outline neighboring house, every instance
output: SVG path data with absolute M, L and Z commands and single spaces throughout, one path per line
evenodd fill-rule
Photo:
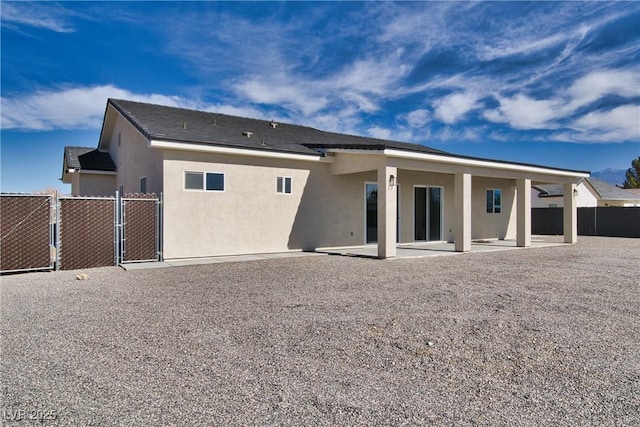
M 453 241 L 457 251 L 469 251 L 472 239 L 516 238 L 518 246 L 530 246 L 531 184 L 560 184 L 571 195 L 577 183 L 589 173 L 534 165 L 459 156 L 420 145 L 327 132 L 308 127 L 128 101 L 109 99 L 97 150 L 100 156 L 109 156 L 116 167 L 117 175 L 93 174 L 81 164 L 76 194 L 87 194 L 82 180 L 101 177 L 103 194 L 143 192 L 163 193 L 163 256 L 167 259 L 357 246 L 377 242 L 379 258 L 395 257 L 397 242 Z M 575 199 L 568 195 L 564 203 L 574 208 L 565 210 L 565 242 L 574 243 L 577 235 Z M 68 172 L 63 178 L 64 182 L 73 182 Z
M 618 206 L 629 207 L 640 206 L 640 195 L 629 190 L 622 189 L 606 182 L 593 178 L 585 178 L 576 186 L 576 202 L 578 207 L 595 207 Z M 532 207 L 564 207 L 563 190 L 563 185 L 534 185 L 532 191 Z
M 71 194 L 76 196 L 81 195 L 90 196 L 113 195 L 116 187 L 116 167 L 111 157 L 108 152 L 104 152 L 94 148 L 80 147 L 65 147 L 64 152 L 62 178 L 63 183 L 71 184 Z

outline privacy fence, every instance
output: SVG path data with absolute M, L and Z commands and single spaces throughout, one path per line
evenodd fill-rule
M 0 272 L 11 272 L 59 269 L 66 270 L 116 265 L 129 262 L 158 261 L 162 259 L 161 223 L 162 219 L 161 198 L 153 194 L 135 194 L 122 197 L 117 192 L 115 197 L 54 197 L 50 195 L 24 195 L 2 194 L 0 198 Z
M 640 238 L 640 207 L 585 207 L 577 209 L 577 216 L 578 234 L 588 236 L 629 237 Z M 531 221 L 533 234 L 548 235 L 558 235 L 563 234 L 563 208 L 533 208 Z

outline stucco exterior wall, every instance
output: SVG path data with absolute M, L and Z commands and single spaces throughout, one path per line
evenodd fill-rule
M 147 177 L 147 193 L 153 193 L 160 194 L 163 190 L 163 173 L 162 169 L 163 161 L 161 150 L 152 149 L 147 146 L 147 140 L 126 120 L 118 114 L 109 143 L 109 152 L 117 168 L 118 172 L 116 183 L 116 189 L 123 187 L 124 193 L 136 193 L 140 191 L 140 177 Z M 118 145 L 118 135 L 120 135 L 120 145 Z
M 254 253 L 281 252 L 291 250 L 310 250 L 321 247 L 362 245 L 364 241 L 364 181 L 375 180 L 375 172 L 333 176 L 328 174 L 328 164 L 291 160 L 269 159 L 164 150 L 164 255 L 166 259 Z M 184 190 L 184 171 L 225 173 L 225 192 Z M 288 195 L 276 193 L 276 176 L 292 176 L 292 193 Z
M 345 246 L 362 246 L 365 242 L 365 182 L 377 183 L 376 171 L 337 175 L 331 175 L 326 163 L 164 150 L 164 255 L 165 259 L 186 258 L 255 253 L 263 253 Z M 472 194 L 473 202 L 472 222 L 474 238 L 515 238 L 515 183 L 511 180 L 474 178 Z M 414 187 L 419 186 L 441 187 L 443 191 L 443 215 L 442 240 L 453 241 L 454 175 L 400 170 L 398 176 L 400 195 L 400 243 L 414 242 Z M 221 192 L 184 189 L 184 171 L 223 173 L 225 177 L 225 189 Z M 499 188 L 503 190 L 502 214 L 487 214 L 485 207 L 485 188 Z M 276 194 L 276 180 L 278 176 L 292 177 L 292 194 Z
M 488 239 L 492 238 L 505 239 L 511 239 L 516 237 L 516 184 L 514 180 L 490 178 L 478 177 L 473 176 L 472 181 L 472 239 Z M 486 191 L 489 189 L 498 189 L 502 190 L 502 204 L 501 213 L 486 213 Z
M 98 174 L 77 172 L 72 174 L 71 175 L 71 194 L 75 196 L 114 196 L 116 189 L 116 176 L 114 175 Z

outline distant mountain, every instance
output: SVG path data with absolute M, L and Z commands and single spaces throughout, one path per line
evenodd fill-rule
M 620 186 L 625 182 L 625 174 L 626 170 L 620 169 L 609 169 L 611 168 L 600 171 L 591 173 L 592 177 L 608 183 Z

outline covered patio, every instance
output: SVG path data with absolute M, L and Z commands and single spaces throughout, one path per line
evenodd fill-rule
M 377 219 L 374 232 L 377 237 L 374 244 L 352 249 L 340 249 L 338 253 L 359 256 L 371 256 L 382 259 L 398 257 L 424 256 L 428 254 L 490 250 L 500 250 L 543 245 L 548 244 L 531 240 L 531 188 L 533 183 L 548 182 L 564 185 L 564 230 L 563 243 L 577 243 L 577 206 L 574 193 L 577 181 L 587 176 L 588 172 L 572 171 L 527 164 L 506 162 L 436 153 L 420 153 L 394 149 L 373 150 L 331 149 L 334 160 L 330 167 L 331 175 L 341 175 L 372 171 L 376 172 Z M 439 216 L 446 218 L 447 226 L 439 225 L 441 231 L 437 235 L 436 242 L 423 243 L 412 232 L 415 228 L 406 212 L 404 224 L 400 226 L 398 187 L 402 185 L 415 188 L 423 185 L 417 185 L 416 174 L 422 174 L 429 179 L 445 182 L 436 184 L 448 193 L 449 207 L 440 210 Z M 493 185 L 511 201 L 510 206 L 494 212 L 499 214 L 489 219 L 485 213 L 482 199 L 484 190 L 490 192 Z M 499 222 L 505 231 L 498 234 L 490 227 Z M 433 185 L 426 178 L 419 184 Z M 442 233 L 448 229 L 450 234 Z M 493 237 L 499 238 L 494 243 Z
M 394 259 L 420 258 L 451 255 L 462 253 L 457 251 L 454 243 L 440 242 L 431 242 L 427 243 L 396 244 L 396 253 Z M 522 249 L 515 239 L 507 239 L 503 240 L 472 240 L 468 252 L 486 252 Z M 348 248 L 328 249 L 317 252 L 336 255 L 379 259 L 378 249 L 378 244 L 371 244 L 358 247 Z M 539 248 L 563 246 L 569 244 L 564 242 L 563 236 L 532 236 L 529 248 Z

